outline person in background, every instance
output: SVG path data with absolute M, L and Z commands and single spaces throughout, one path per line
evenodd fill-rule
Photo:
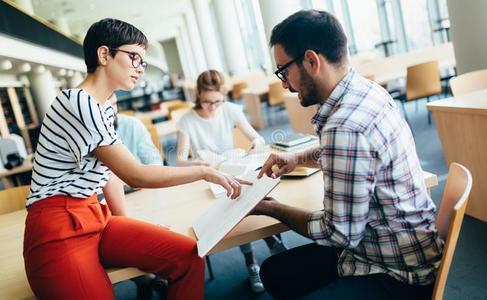
M 233 141 L 233 130 L 236 126 L 251 142 L 250 152 L 263 151 L 265 144 L 264 140 L 249 123 L 243 113 L 242 108 L 235 104 L 226 101 L 224 75 L 215 70 L 209 70 L 201 73 L 197 79 L 197 94 L 194 108 L 183 116 L 177 124 L 178 131 L 177 163 L 182 166 L 187 165 L 199 165 L 204 164 L 197 155 L 199 150 L 209 150 L 218 154 L 234 148 Z M 259 266 L 254 256 L 252 244 L 249 243 L 239 246 L 245 257 L 251 288 L 255 292 L 263 292 L 264 290 L 259 274 Z M 280 240 L 273 236 L 265 239 L 272 255 L 278 253 L 286 249 Z M 193 161 L 188 160 L 190 148 L 195 157 Z
M 138 161 L 145 165 L 163 165 L 161 155 L 153 143 L 149 132 L 143 123 L 138 118 L 118 113 L 117 98 L 116 94 L 114 92 L 108 100 L 110 101 L 114 110 L 114 126 L 118 135 L 124 144 Z
M 157 225 L 122 216 L 112 216 L 109 207 L 98 201 L 97 194 L 101 189 L 110 208 L 120 205 L 124 198 L 122 181 L 133 187 L 159 188 L 183 184 L 203 179 L 223 186 L 231 198 L 239 197 L 241 184 L 252 184 L 221 173 L 212 168 L 202 166 L 186 167 L 169 167 L 154 165 L 144 165 L 137 161 L 119 139 L 113 125 L 113 109 L 107 98 L 116 90 L 132 90 L 147 66 L 144 60 L 147 42 L 145 35 L 132 25 L 116 19 L 103 19 L 91 25 L 83 41 L 84 58 L 87 68 L 87 76 L 77 88 L 63 90 L 53 101 L 43 120 L 34 160 L 30 193 L 26 201 L 27 215 L 24 236 L 24 261 L 27 278 L 34 293 L 39 299 L 114 299 L 113 289 L 104 267 L 136 267 L 146 272 L 155 274 L 168 280 L 168 299 L 204 299 L 204 260 L 198 256 L 195 240 Z
M 324 187 L 323 210 L 310 211 L 303 207 L 294 207 L 283 204 L 272 198 L 265 198 L 256 207 L 253 213 L 271 216 L 281 221 L 291 229 L 316 241 L 271 257 L 262 263 L 261 276 L 266 290 L 277 299 L 431 299 L 435 278 L 442 254 L 443 243 L 435 226 L 435 206 L 427 192 L 412 133 L 390 95 L 379 85 L 360 76 L 349 64 L 347 53 L 347 39 L 338 20 L 330 13 L 314 10 L 304 10 L 291 15 L 273 29 L 270 40 L 278 70 L 274 73 L 281 79 L 283 87 L 297 93 L 302 106 L 319 105 L 319 109 L 311 121 L 314 125 L 320 141 L 319 147 L 293 155 L 270 155 L 258 177 L 265 175 L 275 178 L 292 171 L 298 165 L 322 168 Z

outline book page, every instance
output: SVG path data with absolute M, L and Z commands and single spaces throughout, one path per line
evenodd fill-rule
M 204 256 L 229 232 L 276 186 L 279 182 L 279 178 L 275 179 L 264 176 L 261 179 L 257 180 L 258 171 L 251 171 L 241 178 L 253 182 L 253 186 L 243 186 L 241 195 L 236 199 L 232 200 L 226 197 L 218 198 L 193 224 L 193 229 L 198 240 L 198 253 L 200 257 Z

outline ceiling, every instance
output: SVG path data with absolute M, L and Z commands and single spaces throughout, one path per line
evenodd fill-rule
M 130 23 L 134 25 L 146 34 L 151 41 L 158 41 L 167 37 L 167 32 L 174 32 L 177 26 L 180 21 L 188 11 L 192 11 L 191 0 L 144 0 L 138 1 L 116 0 L 51 0 L 47 1 L 41 0 L 32 0 L 32 2 L 35 14 L 45 19 L 54 23 L 61 22 L 60 20 L 67 22 L 70 32 L 82 40 L 87 30 L 91 24 L 103 18 L 116 18 Z

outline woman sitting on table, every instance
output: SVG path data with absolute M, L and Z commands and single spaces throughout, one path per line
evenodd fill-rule
M 158 188 L 188 183 L 202 179 L 222 185 L 233 198 L 238 197 L 244 182 L 223 174 L 210 167 L 198 166 L 182 168 L 140 164 L 131 154 L 119 139 L 113 125 L 113 110 L 107 98 L 116 90 L 132 90 L 147 66 L 144 60 L 147 42 L 145 35 L 132 25 L 119 20 L 104 19 L 90 26 L 83 43 L 84 56 L 88 74 L 78 88 L 63 90 L 54 100 L 43 121 L 33 166 L 31 190 L 26 205 L 28 210 L 24 239 L 24 257 L 26 274 L 31 287 L 38 299 L 115 299 L 112 286 L 104 268 L 109 267 L 135 267 L 168 280 L 168 299 L 204 299 L 204 262 L 198 255 L 194 240 L 156 225 L 122 216 L 112 216 L 108 207 L 97 200 L 97 192 L 103 189 L 104 196 L 111 208 L 121 204 L 124 199 L 122 180 L 133 187 Z
M 197 93 L 194 108 L 180 119 L 177 125 L 178 131 L 177 163 L 181 166 L 194 165 L 209 165 L 197 157 L 199 150 L 208 150 L 214 153 L 219 154 L 234 148 L 233 141 L 233 129 L 237 127 L 252 142 L 249 153 L 263 151 L 265 144 L 264 140 L 249 123 L 243 113 L 242 108 L 235 104 L 226 102 L 224 78 L 222 74 L 215 70 L 209 70 L 200 74 L 197 80 Z M 263 292 L 264 288 L 259 275 L 259 267 L 253 253 L 252 245 L 248 243 L 239 247 L 244 255 L 249 274 L 249 278 L 252 291 L 257 292 Z M 280 240 L 274 237 L 265 238 L 272 255 L 286 249 Z M 195 160 L 188 160 L 190 148 Z

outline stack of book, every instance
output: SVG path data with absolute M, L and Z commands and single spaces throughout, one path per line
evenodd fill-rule
M 287 152 L 291 152 L 303 150 L 317 146 L 318 146 L 318 138 L 314 136 L 297 133 L 292 133 L 294 134 L 287 135 L 283 140 L 277 141 L 270 146 L 275 149 Z

